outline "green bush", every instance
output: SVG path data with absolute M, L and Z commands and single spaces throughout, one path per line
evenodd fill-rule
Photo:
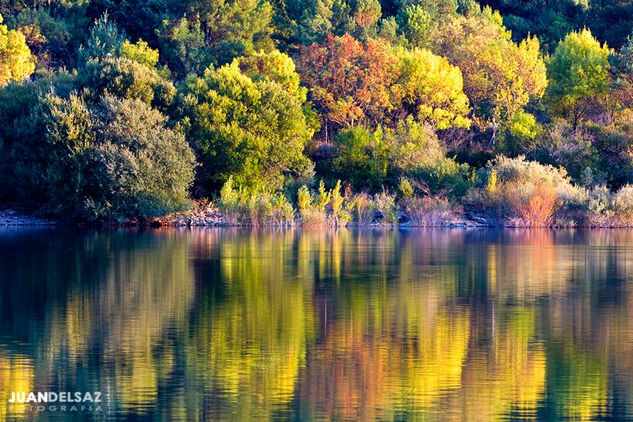
M 166 117 L 139 100 L 123 100 L 108 96 L 91 108 L 81 97 L 73 94 L 66 99 L 49 93 L 41 98 L 30 118 L 25 123 L 25 131 L 30 134 L 27 142 L 14 144 L 10 153 L 14 161 L 13 176 L 22 200 L 45 214 L 85 220 L 108 220 L 158 216 L 189 206 L 188 192 L 193 179 L 194 157 L 182 134 L 166 127 Z
M 386 179 L 389 162 L 388 151 L 382 140 L 382 133 L 378 131 L 373 133 L 366 128 L 359 126 L 340 130 L 337 135 L 335 141 L 337 148 L 337 155 L 332 162 L 332 171 L 336 177 L 349 181 L 355 189 L 359 190 L 363 189 L 376 190 L 382 186 Z

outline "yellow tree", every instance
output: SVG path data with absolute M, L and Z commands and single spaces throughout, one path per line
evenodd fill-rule
M 511 33 L 505 29 L 500 15 L 486 7 L 480 12 L 465 16 L 459 15 L 452 18 L 448 23 L 437 30 L 433 39 L 435 52 L 447 57 L 451 63 L 460 67 L 464 77 L 464 91 L 471 100 L 475 115 L 484 126 L 493 119 L 509 120 L 533 98 L 541 98 L 547 85 L 546 69 L 541 53 L 538 39 L 534 37 L 527 38 L 518 45 L 511 40 Z
M 35 68 L 35 59 L 26 43 L 24 34 L 15 30 L 8 30 L 7 26 L 2 24 L 3 19 L 0 14 L 0 86 L 4 86 L 13 81 L 20 81 L 26 78 L 32 74 Z
M 400 78 L 397 86 L 400 90 L 402 106 L 401 110 L 421 121 L 433 124 L 438 129 L 446 129 L 454 126 L 461 127 L 470 127 L 470 120 L 466 117 L 470 110 L 468 98 L 463 91 L 463 83 L 462 74 L 459 68 L 450 64 L 447 59 L 433 54 L 430 50 L 417 48 L 412 50 L 400 49 L 396 52 L 400 66 Z

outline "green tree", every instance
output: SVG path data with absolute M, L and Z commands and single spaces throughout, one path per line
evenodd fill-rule
M 95 21 L 90 31 L 90 35 L 85 45 L 82 45 L 79 50 L 79 58 L 80 64 L 84 63 L 90 59 L 97 59 L 109 56 L 118 56 L 121 47 L 125 41 L 125 34 L 121 33 L 115 23 L 111 22 L 107 13 L 104 13 L 100 18 Z
M 428 47 L 430 42 L 430 37 L 432 32 L 437 26 L 437 21 L 433 19 L 431 15 L 419 4 L 414 4 L 403 8 L 399 12 L 396 19 L 398 26 L 398 31 L 404 36 L 411 46 L 418 47 Z
M 134 44 L 130 42 L 126 39 L 120 48 L 120 55 L 129 59 L 145 65 L 151 68 L 155 68 L 159 59 L 159 50 L 151 49 L 145 41 L 141 40 Z
M 357 126 L 343 129 L 338 132 L 335 141 L 337 148 L 337 154 L 332 163 L 332 170 L 335 176 L 350 181 L 353 187 L 358 190 L 364 189 L 379 190 L 386 178 L 389 163 L 388 150 L 383 143 L 381 130 L 372 133 L 365 127 Z
M 183 77 L 190 73 L 201 74 L 214 60 L 212 53 L 206 46 L 205 35 L 201 28 L 201 24 L 199 20 L 190 20 L 185 17 L 174 21 L 164 20 L 158 31 L 162 57 L 163 55 L 169 63 L 171 68 L 177 76 Z
M 88 218 L 119 218 L 150 217 L 165 214 L 174 210 L 180 209 L 188 204 L 188 196 L 194 173 L 195 158 L 182 133 L 166 127 L 167 118 L 138 99 L 121 99 L 113 97 L 105 97 L 98 107 L 95 128 L 97 135 L 97 143 L 89 156 L 88 167 L 93 173 L 86 183 L 82 210 Z
M 249 52 L 264 49 L 270 50 L 273 46 L 271 38 L 272 30 L 271 22 L 273 10 L 271 4 L 264 0 L 213 0 L 209 1 L 191 0 L 188 4 L 187 8 L 190 13 L 186 14 L 193 20 L 197 19 L 200 23 L 200 28 L 204 35 L 205 47 L 212 52 L 214 64 L 219 65 L 231 62 L 232 59 Z
M 609 89 L 609 60 L 610 51 L 606 44 L 602 45 L 592 35 L 588 28 L 578 32 L 573 32 L 569 34 L 560 42 L 548 64 L 548 75 L 550 83 L 547 93 L 547 98 L 552 114 L 559 115 L 571 120 L 575 129 L 585 116 L 589 106 L 603 100 Z
M 101 59 L 90 59 L 79 74 L 78 85 L 87 90 L 88 97 L 94 102 L 107 93 L 121 98 L 138 99 L 163 111 L 167 109 L 175 97 L 176 90 L 172 82 L 156 69 L 148 67 L 148 65 L 123 57 L 105 57 Z
M 315 131 L 308 122 L 304 109 L 305 94 L 297 94 L 302 91 L 297 85 L 295 93 L 288 90 L 288 82 L 296 78 L 287 72 L 285 78 L 278 79 L 281 73 L 264 71 L 258 74 L 248 66 L 248 61 L 235 60 L 232 64 L 223 66 L 216 70 L 209 68 L 203 78 L 189 77 L 183 87 L 181 96 L 184 116 L 190 125 L 188 133 L 190 141 L 195 148 L 202 165 L 198 174 L 199 182 L 207 189 L 219 188 L 232 174 L 236 183 L 250 189 L 281 187 L 285 176 L 304 174 L 311 171 L 311 163 L 303 154 L 304 147 Z M 240 63 L 244 64 L 246 73 L 240 71 Z

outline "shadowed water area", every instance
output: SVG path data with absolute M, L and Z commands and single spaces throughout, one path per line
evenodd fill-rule
M 0 229 L 0 420 L 22 419 L 253 420 L 324 420 L 423 419 L 428 420 L 633 419 L 633 231 L 567 231 L 421 230 L 257 231 L 222 229 L 138 231 L 129 230 L 95 231 Z M 98 391 L 103 393 L 102 411 L 35 411 L 7 402 L 14 391 Z

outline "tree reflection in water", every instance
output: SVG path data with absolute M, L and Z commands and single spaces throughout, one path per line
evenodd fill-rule
M 0 419 L 27 414 L 10 413 L 6 401 L 10 391 L 107 391 L 107 413 L 114 417 L 145 415 L 163 419 L 271 419 L 288 418 L 353 420 L 421 418 L 455 420 L 631 417 L 633 401 L 633 233 L 626 231 L 569 232 L 539 231 L 298 231 L 207 230 L 109 231 L 7 230 L 0 232 L 0 268 L 2 292 L 0 304 Z

